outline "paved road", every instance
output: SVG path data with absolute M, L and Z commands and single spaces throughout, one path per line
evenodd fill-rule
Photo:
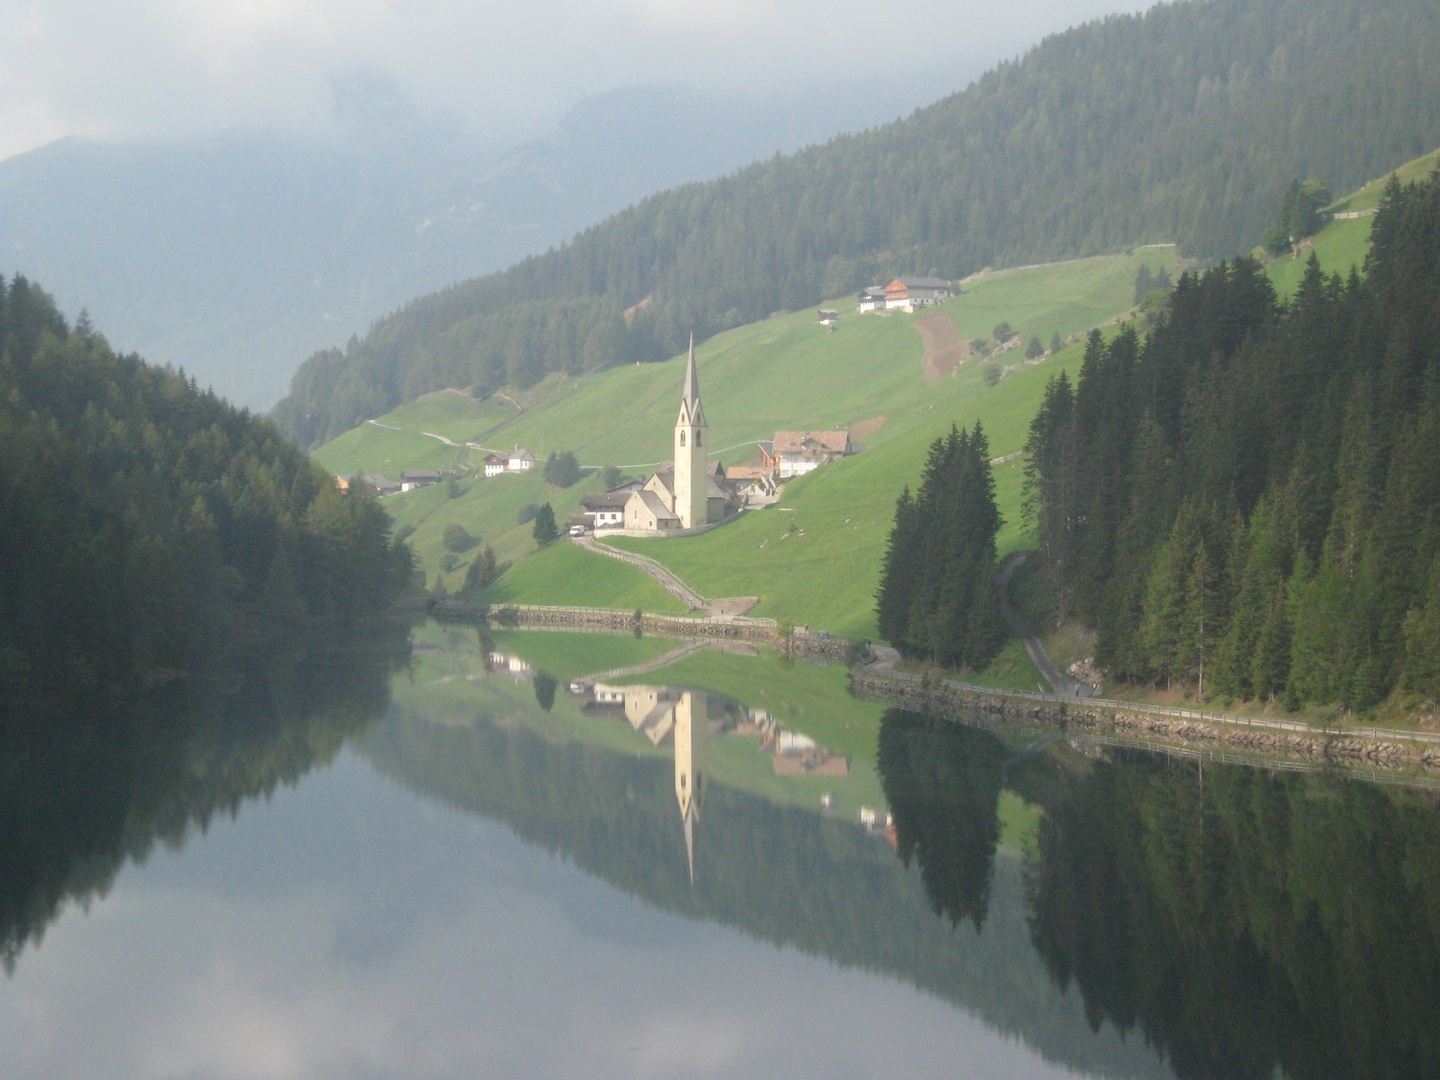
M 1009 582 L 1014 572 L 1026 561 L 1031 552 L 1017 552 L 1008 557 L 1001 570 L 1000 583 L 1000 601 L 1002 613 L 1014 633 L 1022 639 L 1028 655 L 1055 694 L 1070 698 L 1089 698 L 1095 696 L 1096 691 L 1089 685 L 1078 681 L 1060 672 L 1054 665 L 1039 638 L 1021 619 L 1010 603 L 1008 591 Z

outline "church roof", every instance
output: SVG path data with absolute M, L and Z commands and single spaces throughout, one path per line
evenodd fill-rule
M 655 515 L 657 523 L 663 520 L 676 520 L 675 514 L 655 492 L 644 490 L 632 494 L 631 499 L 639 498 L 649 512 Z

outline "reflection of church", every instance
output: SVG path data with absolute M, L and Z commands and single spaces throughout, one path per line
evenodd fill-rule
M 694 881 L 694 829 L 700 815 L 704 784 L 699 766 L 703 744 L 710 738 L 722 735 L 759 736 L 759 751 L 771 755 L 774 774 L 780 777 L 819 776 L 841 778 L 849 775 L 849 756 L 828 750 L 802 734 L 783 729 L 767 711 L 754 709 L 704 691 L 652 685 L 616 686 L 582 681 L 571 684 L 571 692 L 589 699 L 582 709 L 592 715 L 623 716 L 629 726 L 657 748 L 670 739 L 674 749 L 674 788 L 683 827 L 690 880 Z
M 698 768 L 699 746 L 707 734 L 710 695 L 702 691 L 643 685 L 614 687 L 599 683 L 587 688 L 594 705 L 586 711 L 622 711 L 629 725 L 657 748 L 670 738 L 674 748 L 674 786 L 684 833 L 690 881 L 694 882 L 694 826 L 700 815 L 702 777 Z

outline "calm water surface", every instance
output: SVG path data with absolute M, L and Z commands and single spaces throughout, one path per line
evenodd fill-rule
M 131 717 L 136 743 L 112 739 L 68 758 L 31 746 L 8 757 L 3 941 L 11 970 L 0 989 L 0 1077 L 1008 1077 L 1435 1076 L 1440 1044 L 1440 831 L 1430 790 L 1172 759 L 1076 742 L 1041 732 L 999 732 L 891 711 L 847 697 L 842 671 L 781 665 L 773 655 L 697 654 L 645 671 L 672 644 L 517 634 L 495 638 L 422 627 L 414 665 L 381 694 L 355 694 L 355 672 L 334 672 L 309 690 L 239 694 L 195 719 L 194 705 Z

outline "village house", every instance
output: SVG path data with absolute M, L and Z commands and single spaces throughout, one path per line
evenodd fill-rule
M 363 484 L 374 490 L 377 496 L 384 496 L 396 493 L 402 490 L 402 486 L 379 474 L 336 474 L 335 479 L 336 488 L 343 492 L 347 492 L 357 484 Z
M 484 476 L 488 478 L 506 473 L 521 473 L 532 470 L 537 460 L 530 452 L 517 444 L 513 452 L 507 453 L 491 453 L 483 461 Z
M 861 290 L 857 297 L 858 305 L 858 312 L 863 313 L 885 310 L 886 304 L 885 290 L 883 286 L 871 286 Z
M 803 475 L 828 462 L 855 453 L 847 432 L 848 431 L 808 431 L 777 432 L 773 444 L 775 457 L 778 461 L 778 475 L 782 479 Z
M 586 495 L 581 499 L 581 511 L 573 523 L 586 525 L 591 528 L 614 527 L 623 527 L 625 505 L 634 491 L 627 486 L 627 490 L 615 490 Z
M 440 482 L 443 473 L 433 470 L 403 470 L 400 474 L 400 491 L 407 492 L 422 487 L 433 485 Z

